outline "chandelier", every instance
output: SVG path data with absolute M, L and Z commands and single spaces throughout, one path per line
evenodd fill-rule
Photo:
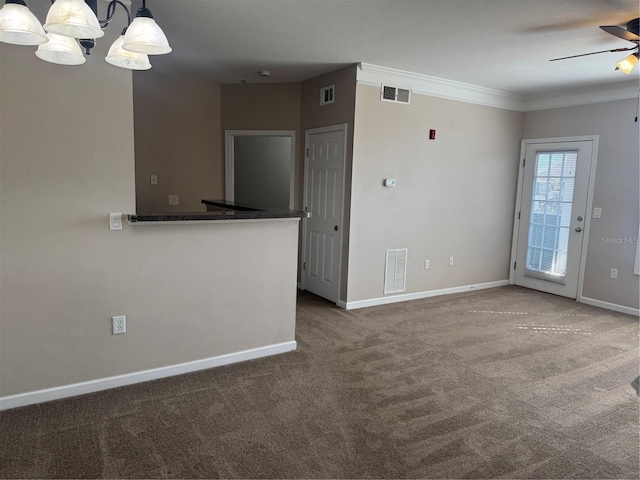
M 127 12 L 127 25 L 109 50 L 105 60 L 114 66 L 134 70 L 147 70 L 151 68 L 148 55 L 168 54 L 172 50 L 163 31 L 156 23 L 151 12 L 146 6 L 146 0 L 142 0 L 142 6 L 137 12 L 135 19 L 131 22 L 131 12 L 121 0 L 110 0 L 107 9 L 107 17 L 104 21 L 97 18 L 97 0 L 53 0 L 43 26 L 36 17 L 28 8 L 24 0 L 5 0 L 5 4 L 0 11 L 0 42 L 18 45 L 37 46 L 36 56 L 45 61 L 62 65 L 79 65 L 85 63 L 86 59 L 82 50 L 89 56 L 98 39 L 104 36 L 104 29 L 108 26 L 114 17 L 117 6 L 121 6 Z

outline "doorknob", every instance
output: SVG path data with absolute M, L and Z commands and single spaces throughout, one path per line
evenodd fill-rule
M 334 231 L 338 231 L 338 227 L 336 224 L 334 227 Z
M 577 227 L 576 229 L 575 227 L 575 231 L 579 233 L 580 231 L 581 233 L 582 229 L 581 227 Z
M 579 222 L 583 221 L 583 217 L 582 216 L 578 216 L 577 218 L 577 222 L 578 220 Z

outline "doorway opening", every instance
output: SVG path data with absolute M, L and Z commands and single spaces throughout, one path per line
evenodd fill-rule
M 293 209 L 294 202 L 295 162 L 295 131 L 235 131 L 227 130 L 225 134 L 225 200 L 240 204 L 244 204 L 266 209 Z

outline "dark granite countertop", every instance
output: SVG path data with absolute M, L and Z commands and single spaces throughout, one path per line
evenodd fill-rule
M 272 209 L 268 210 L 260 209 L 247 205 L 238 204 L 221 200 L 201 200 L 209 208 L 216 208 L 216 210 L 201 212 L 167 213 L 145 213 L 128 215 L 128 222 L 131 224 L 170 222 L 191 222 L 214 221 L 243 220 L 295 219 L 296 218 L 303 218 L 307 216 L 306 212 L 284 209 Z

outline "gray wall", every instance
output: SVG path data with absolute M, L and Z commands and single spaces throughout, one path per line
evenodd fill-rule
M 407 294 L 481 283 L 507 280 L 509 275 L 509 261 L 523 113 L 415 94 L 409 106 L 380 101 L 380 88 L 358 84 L 356 98 L 348 292 L 348 302 L 382 298 L 386 249 L 408 248 Z M 383 188 L 384 178 L 396 178 L 396 188 Z M 436 140 L 429 140 L 429 129 L 436 129 Z M 448 266 L 449 256 L 454 256 L 454 266 Z M 425 259 L 430 259 L 430 269 L 424 269 Z
M 640 172 L 638 123 L 634 123 L 636 100 L 630 99 L 571 107 L 528 112 L 524 115 L 523 138 L 540 138 L 588 135 L 599 135 L 599 144 L 593 202 L 593 206 L 603 209 L 601 219 L 591 219 L 584 279 L 583 296 L 597 300 L 636 309 L 639 309 L 639 277 L 633 274 L 636 244 L 632 242 L 617 243 L 615 239 L 633 239 L 637 238 L 640 213 L 640 200 L 639 196 Z M 618 279 L 609 279 L 611 267 L 618 269 Z
M 0 44 L 0 356 L 0 397 L 177 364 L 294 340 L 295 319 L 297 222 L 242 223 L 130 227 L 125 223 L 123 231 L 109 231 L 108 212 L 135 212 L 133 91 L 131 73 L 104 63 L 106 51 L 98 49 L 82 67 L 62 67 L 38 60 L 31 48 Z M 110 316 L 127 315 L 128 334 L 111 336 Z M 100 39 L 104 50 L 114 39 Z
M 220 85 L 193 75 L 159 75 L 153 70 L 133 73 L 134 102 L 136 197 L 138 213 L 163 212 L 183 212 L 204 211 L 205 207 L 201 203 L 201 199 L 219 199 L 224 197 L 224 162 L 220 152 L 223 147 L 221 127 Z M 180 204 L 176 206 L 167 205 L 169 194 L 179 196 Z M 152 186 L 149 179 L 152 174 L 158 176 L 158 184 Z

